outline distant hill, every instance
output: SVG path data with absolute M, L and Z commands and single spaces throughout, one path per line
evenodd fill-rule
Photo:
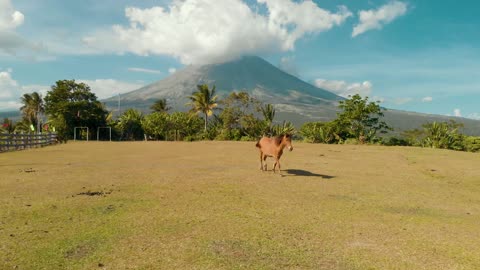
M 281 70 L 259 57 L 251 56 L 225 63 L 200 66 L 188 66 L 166 78 L 120 96 L 121 108 L 137 108 L 147 113 L 154 101 L 165 97 L 169 105 L 175 110 L 188 110 L 185 105 L 188 101 L 187 97 L 195 91 L 198 84 L 207 84 L 211 87 L 215 84 L 218 94 L 222 97 L 226 96 L 233 91 L 245 91 L 264 102 L 274 104 L 277 111 L 277 120 L 288 120 L 299 126 L 304 122 L 313 121 L 329 121 L 336 117 L 338 101 L 344 99 L 328 91 L 314 86 Z M 398 131 L 409 129 L 418 128 L 423 124 L 429 122 L 454 120 L 465 125 L 464 133 L 475 135 L 480 135 L 480 121 L 462 118 L 394 110 L 388 110 L 385 115 L 386 121 Z M 103 100 L 111 110 L 116 111 L 118 104 L 118 96 Z
M 10 120 L 17 121 L 21 120 L 21 114 L 19 110 L 15 111 L 8 111 L 0 112 L 0 119 L 2 122 L 4 118 L 9 118 Z

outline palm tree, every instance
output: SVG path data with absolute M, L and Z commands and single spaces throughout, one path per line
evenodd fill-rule
M 171 108 L 167 106 L 167 101 L 164 97 L 164 99 L 160 99 L 156 101 L 155 102 L 150 108 L 151 109 L 155 112 L 166 112 L 171 109 Z
M 30 129 L 30 124 L 24 119 L 25 120 L 16 123 L 15 127 L 14 132 L 23 132 L 27 133 L 31 132 Z
M 287 134 L 293 135 L 295 132 L 295 128 L 292 123 L 287 121 L 283 121 L 283 123 L 281 124 L 276 125 L 272 127 L 272 132 L 274 136 L 279 136 Z
M 20 109 L 23 115 L 24 119 L 33 125 L 37 125 L 37 131 L 41 130 L 40 129 L 40 114 L 45 112 L 45 107 L 43 99 L 41 95 L 37 92 L 34 92 L 30 94 L 24 94 L 21 98 L 21 103 L 24 105 Z
M 192 101 L 188 104 L 192 107 L 192 111 L 199 113 L 203 113 L 205 121 L 204 130 L 207 131 L 208 117 L 213 114 L 213 109 L 219 105 L 216 103 L 218 96 L 215 95 L 215 86 L 210 90 L 207 85 L 197 85 L 197 91 L 192 94 L 189 98 Z
M 424 145 L 428 147 L 436 148 L 453 149 L 458 148 L 457 145 L 461 140 L 461 134 L 458 133 L 458 129 L 462 126 L 454 122 L 453 123 L 443 122 L 441 123 L 435 122 L 431 123 L 428 123 L 423 126 L 425 130 L 426 136 L 424 140 Z M 461 148 L 461 144 L 459 147 Z
M 267 129 L 267 133 L 271 135 L 270 133 L 272 133 L 272 126 L 273 120 L 275 116 L 275 110 L 272 104 L 264 104 L 266 105 L 260 108 L 262 113 L 264 117 L 264 119 L 268 126 Z

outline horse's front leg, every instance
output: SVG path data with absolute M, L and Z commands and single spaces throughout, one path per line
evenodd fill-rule
M 262 151 L 260 151 L 260 170 L 264 171 L 262 170 L 264 170 L 263 164 L 264 156 Z
M 278 163 L 279 167 L 280 168 L 279 160 L 278 157 L 275 157 L 275 162 L 273 167 L 273 171 L 275 174 L 275 170 Z

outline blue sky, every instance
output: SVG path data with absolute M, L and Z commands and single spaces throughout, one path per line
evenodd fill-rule
M 132 1 L 128 0 L 78 1 L 50 0 L 0 0 L 0 111 L 18 109 L 19 97 L 24 93 L 36 90 L 44 92 L 58 79 L 74 79 L 86 82 L 100 98 L 131 90 L 163 78 L 189 64 L 203 64 L 228 60 L 243 55 L 257 55 L 311 83 L 344 96 L 356 93 L 381 101 L 388 108 L 480 119 L 480 37 L 478 33 L 480 2 L 469 0 L 460 2 L 451 0 L 436 1 L 432 0 L 389 1 L 381 0 L 325 0 L 305 1 L 279 0 L 186 0 L 180 1 L 158 0 Z

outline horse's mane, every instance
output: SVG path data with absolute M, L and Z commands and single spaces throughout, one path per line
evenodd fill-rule
M 277 136 L 273 137 L 273 139 L 275 143 L 275 145 L 278 145 L 276 146 L 280 145 L 284 136 L 283 135 L 281 136 Z

